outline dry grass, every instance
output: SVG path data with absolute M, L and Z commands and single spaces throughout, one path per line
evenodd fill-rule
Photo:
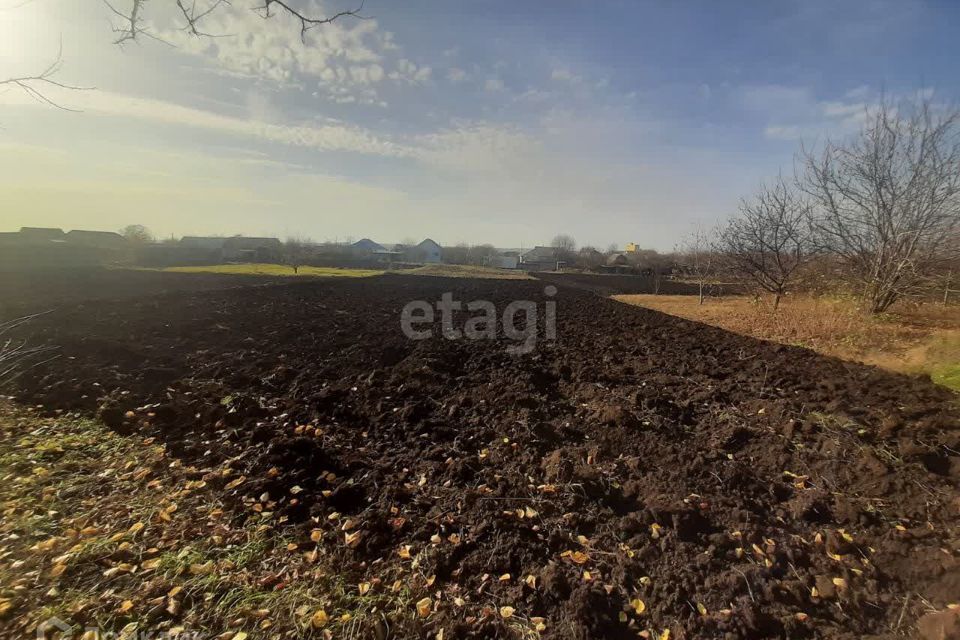
M 438 264 L 434 265 L 428 265 L 400 272 L 405 274 L 431 276 L 450 277 L 477 278 L 510 279 L 519 279 L 528 280 L 533 278 L 525 272 L 516 270 L 480 266 Z
M 259 263 L 240 263 L 234 264 L 168 267 L 156 270 L 168 272 L 183 273 L 211 273 L 235 275 L 250 275 L 296 277 L 367 277 L 383 274 L 382 270 L 353 269 L 326 267 L 300 266 L 296 274 L 290 265 Z
M 902 305 L 890 313 L 873 317 L 863 314 L 850 299 L 804 296 L 786 298 L 776 312 L 767 300 L 757 302 L 751 297 L 739 296 L 708 300 L 700 306 L 694 296 L 625 295 L 616 299 L 722 328 L 753 337 L 811 348 L 825 354 L 884 367 L 895 371 L 911 373 L 928 373 L 937 382 L 960 391 L 960 306 L 944 306 L 936 304 Z
M 396 619 L 413 618 L 415 598 L 406 587 L 392 590 L 381 584 L 360 595 L 356 584 L 346 584 L 329 564 L 323 547 L 301 530 L 288 528 L 252 498 L 249 512 L 235 512 L 222 502 L 224 481 L 236 480 L 227 467 L 193 468 L 170 456 L 161 444 L 139 436 L 121 436 L 95 421 L 69 416 L 48 418 L 0 399 L 0 619 L 0 638 L 35 637 L 39 625 L 54 616 L 71 626 L 78 639 L 86 628 L 97 628 L 102 637 L 121 637 L 135 627 L 145 637 L 192 637 L 236 639 L 243 637 L 349 637 L 387 612 Z M 319 630 L 313 616 L 321 609 L 330 617 Z

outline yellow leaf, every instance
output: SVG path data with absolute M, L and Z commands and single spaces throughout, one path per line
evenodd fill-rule
M 371 586 L 369 582 L 362 582 L 358 584 L 358 590 L 360 595 L 364 595 L 369 592 Z
M 426 617 L 430 615 L 432 608 L 432 601 L 429 597 L 425 597 L 416 603 L 416 609 L 420 617 Z
M 401 558 L 408 559 L 411 557 L 411 545 L 402 545 L 400 549 L 398 550 L 398 554 Z
M 539 617 L 531 617 L 530 620 L 534 625 L 535 631 L 541 632 L 546 630 L 545 618 Z
M 568 551 L 570 550 L 562 552 L 560 556 L 566 558 L 577 564 L 584 564 L 589 561 L 589 556 L 585 553 L 581 551 Z
M 134 604 L 131 600 L 125 600 L 119 608 L 120 613 L 125 613 L 129 611 L 133 608 Z
M 659 524 L 655 523 L 650 525 L 651 537 L 657 539 L 660 537 L 662 528 Z
M 504 618 L 508 618 L 512 617 L 515 611 L 513 607 L 508 606 L 504 606 L 500 608 L 500 615 Z
M 837 577 L 832 579 L 832 583 L 840 590 L 846 589 L 848 585 L 844 578 Z
M 504 573 L 506 574 L 502 574 L 499 578 L 499 581 L 504 582 L 510 581 L 511 579 L 511 574 L 508 573 Z
M 245 476 L 240 476 L 234 480 L 229 482 L 225 486 L 225 490 L 231 490 L 239 486 L 245 482 L 246 478 Z
M 316 611 L 313 615 L 311 619 L 311 625 L 315 628 L 321 628 L 325 626 L 329 621 L 329 617 L 327 613 L 322 609 Z
M 708 611 L 704 604 L 698 602 L 696 606 L 697 609 L 701 616 L 706 616 L 708 615 Z
M 310 539 L 314 542 L 318 542 L 322 539 L 323 535 L 323 531 L 319 529 L 315 529 L 311 531 Z
M 630 604 L 636 614 L 640 615 L 644 613 L 646 608 L 644 601 L 638 598 L 630 601 Z
M 528 574 L 525 579 L 525 583 L 531 588 L 536 588 L 536 578 L 537 577 L 532 574 Z
M 232 637 L 232 640 L 245 640 L 248 638 L 248 634 L 245 632 L 241 631 L 236 634 Z
M 348 547 L 355 548 L 359 543 L 362 535 L 362 531 L 356 531 L 351 533 L 345 533 L 345 543 Z
M 191 564 L 189 568 L 190 573 L 194 575 L 207 575 L 213 573 L 214 569 L 214 565 L 213 561 L 209 561 L 201 564 L 197 563 Z

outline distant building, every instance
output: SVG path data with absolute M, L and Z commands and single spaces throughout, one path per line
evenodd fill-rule
M 65 241 L 71 244 L 102 249 L 110 249 L 119 250 L 128 248 L 128 241 L 118 233 L 105 231 L 73 230 L 65 234 Z
M 431 264 L 441 263 L 443 259 L 443 251 L 441 246 L 431 239 L 427 238 L 416 245 L 405 249 L 405 259 L 411 262 L 419 262 Z
M 282 244 L 279 239 L 270 237 L 250 237 L 236 236 L 225 239 L 223 246 L 224 259 L 228 261 L 255 262 L 279 262 L 282 257 Z
M 351 253 L 358 257 L 369 257 L 376 253 L 388 252 L 386 248 L 378 243 L 368 238 L 364 238 L 351 244 Z
M 624 253 L 614 253 L 607 257 L 606 261 L 606 265 L 611 267 L 622 266 L 629 266 L 630 262 L 628 256 Z
M 488 261 L 488 266 L 507 269 L 517 269 L 520 265 L 520 255 L 516 252 L 503 252 L 496 255 L 491 256 Z
M 225 237 L 207 237 L 185 236 L 179 240 L 180 246 L 193 249 L 214 250 L 223 250 L 226 239 Z
M 25 243 L 59 241 L 63 241 L 66 235 L 60 228 L 47 228 L 21 227 L 19 233 L 20 241 Z
M 635 253 L 639 251 L 640 247 L 636 243 L 630 242 L 626 244 L 625 253 Z
M 541 246 L 535 246 L 534 248 L 522 254 L 521 259 L 521 267 L 528 271 L 551 271 L 560 269 L 565 263 L 560 259 L 557 247 Z

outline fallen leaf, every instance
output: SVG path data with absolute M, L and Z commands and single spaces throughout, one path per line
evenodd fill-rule
M 329 615 L 322 609 L 318 609 L 313 615 L 311 619 L 311 624 L 313 627 L 318 629 L 323 627 L 327 624 L 329 620 Z
M 636 614 L 639 615 L 643 614 L 645 612 L 646 606 L 643 600 L 638 598 L 630 601 L 630 604 Z
M 512 617 L 515 612 L 515 608 L 508 606 L 502 606 L 499 611 L 502 618 L 508 618 Z
M 430 615 L 432 608 L 433 603 L 429 597 L 425 597 L 416 603 L 416 609 L 420 617 L 426 617 Z

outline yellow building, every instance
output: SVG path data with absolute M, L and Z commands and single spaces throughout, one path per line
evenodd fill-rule
M 639 247 L 636 243 L 630 242 L 626 244 L 626 249 L 624 250 L 628 253 L 634 253 L 638 251 L 639 251 Z

